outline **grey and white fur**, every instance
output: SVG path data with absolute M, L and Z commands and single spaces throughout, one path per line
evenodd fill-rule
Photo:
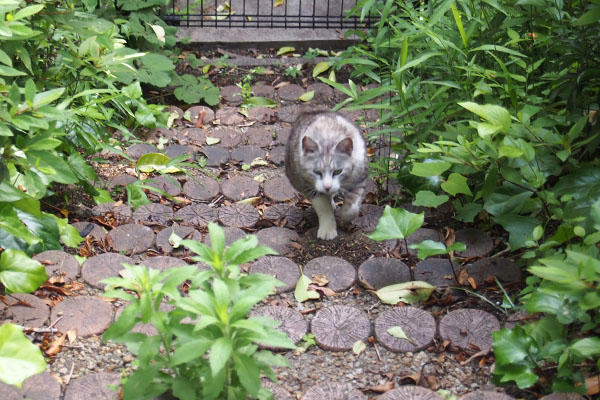
M 344 198 L 340 216 L 343 223 L 348 223 L 356 218 L 365 195 L 366 181 L 369 172 L 366 157 L 366 146 L 360 131 L 355 125 L 339 113 L 324 111 L 302 113 L 294 124 L 286 148 L 285 165 L 286 175 L 293 186 L 311 201 L 319 219 L 318 238 L 328 240 L 337 237 L 334 196 L 341 194 Z

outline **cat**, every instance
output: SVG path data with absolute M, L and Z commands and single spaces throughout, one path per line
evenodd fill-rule
M 356 126 L 341 114 L 329 111 L 314 111 L 301 114 L 295 122 L 286 146 L 285 161 L 286 174 L 293 187 L 310 200 L 318 216 L 319 224 L 316 238 L 330 240 L 337 237 L 334 196 L 340 193 L 344 198 L 340 216 L 343 223 L 349 223 L 357 217 L 366 191 L 366 182 L 369 172 L 366 156 L 366 146 L 360 131 Z

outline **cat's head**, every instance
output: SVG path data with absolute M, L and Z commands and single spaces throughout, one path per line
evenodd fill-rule
M 315 190 L 320 193 L 329 195 L 333 195 L 339 192 L 345 175 L 351 173 L 352 169 L 352 155 L 354 143 L 352 137 L 346 137 L 339 141 L 325 140 L 317 141 L 307 135 L 302 138 L 301 144 L 303 163 L 303 167 L 305 174 L 313 183 Z

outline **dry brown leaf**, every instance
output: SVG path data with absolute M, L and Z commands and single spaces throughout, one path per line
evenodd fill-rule
M 477 284 L 474 278 L 473 277 L 469 277 L 467 278 L 469 285 L 470 283 L 470 285 L 474 290 L 477 289 Z
M 469 275 L 465 268 L 461 268 L 458 273 L 457 276 L 457 280 L 459 285 L 464 286 L 468 284 L 468 281 Z
M 441 385 L 435 375 L 427 375 L 426 374 L 425 379 L 428 385 L 431 390 L 436 391 L 440 388 Z
M 183 205 L 188 205 L 192 203 L 192 201 L 184 197 L 178 196 L 174 196 L 174 199 L 178 202 Z
M 594 375 L 596 376 L 586 377 L 585 381 L 587 388 L 587 395 L 591 396 L 600 393 L 600 375 Z
M 64 344 L 67 336 L 64 334 L 59 337 L 55 339 L 45 351 L 45 354 L 51 357 L 54 356 L 60 352 L 61 348 Z
M 66 335 L 69 340 L 69 342 L 72 346 L 73 345 L 77 337 L 77 331 L 75 330 L 67 330 Z
M 330 296 L 334 296 L 337 294 L 333 290 L 327 287 L 322 287 L 311 284 L 311 285 L 308 286 L 308 290 L 314 290 L 318 292 L 320 292 L 324 295 L 329 297 Z
M 281 82 L 274 86 L 274 89 L 278 89 L 285 86 L 289 85 L 291 83 L 288 81 L 284 81 L 282 82 Z
M 370 387 L 369 387 L 364 390 L 368 390 L 373 391 L 379 393 L 384 393 L 389 391 L 393 389 L 395 385 L 393 381 L 388 381 L 388 382 Z
M 415 382 L 415 383 L 419 383 L 422 377 L 421 378 L 421 373 L 417 372 L 417 373 L 402 376 L 398 379 L 402 381 L 402 380 L 409 379 Z
M 324 286 L 328 284 L 329 282 L 328 278 L 323 274 L 317 274 L 312 276 L 312 283 L 313 283 L 319 286 Z

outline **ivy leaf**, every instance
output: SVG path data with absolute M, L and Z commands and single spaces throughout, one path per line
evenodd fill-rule
M 175 69 L 173 62 L 167 57 L 160 54 L 150 53 L 141 58 L 142 65 L 138 70 L 141 83 L 142 82 L 151 84 L 157 87 L 166 87 L 171 81 L 171 76 L 170 72 Z
M 320 298 L 319 293 L 313 290 L 309 291 L 308 287 L 313 281 L 302 273 L 301 272 L 301 276 L 296 285 L 294 294 L 296 301 L 301 303 L 309 299 L 316 299 Z
M 456 215 L 456 219 L 460 221 L 467 222 L 473 222 L 476 215 L 478 215 L 482 208 L 482 205 L 478 203 L 467 203 L 463 205 L 459 200 L 456 200 L 454 204 L 457 212 Z
M 535 218 L 512 214 L 506 214 L 494 218 L 494 222 L 502 225 L 505 230 L 509 232 L 509 244 L 512 250 L 515 250 L 526 246 L 526 241 L 533 237 L 533 230 L 541 223 Z
M 442 189 L 451 195 L 455 197 L 458 193 L 472 196 L 472 193 L 470 189 L 467 184 L 467 178 L 457 173 L 451 173 L 446 181 L 441 184 Z
M 437 207 L 442 204 L 448 201 L 449 197 L 446 195 L 437 195 L 430 191 L 426 190 L 422 190 L 416 193 L 416 198 L 412 204 L 416 206 L 433 207 Z
M 466 245 L 461 242 L 456 242 L 447 248 L 445 244 L 443 243 L 431 240 L 426 240 L 419 243 L 414 243 L 408 246 L 409 248 L 418 250 L 418 258 L 422 260 L 435 255 L 447 254 L 453 251 L 466 251 Z
M 392 239 L 404 239 L 421 227 L 424 221 L 424 212 L 417 214 L 410 212 L 400 208 L 391 208 L 390 206 L 386 206 L 383 215 L 379 220 L 375 231 L 366 236 L 375 241 L 380 241 Z
M 438 176 L 440 175 L 451 167 L 450 163 L 443 161 L 431 161 L 433 162 L 415 163 L 412 164 L 411 174 L 416 176 L 423 177 Z
M 277 103 L 273 100 L 268 98 L 253 96 L 255 97 L 251 97 L 244 102 L 249 106 L 263 107 L 267 107 L 272 108 L 277 106 Z
M 390 328 L 387 331 L 387 333 L 394 337 L 399 339 L 403 339 L 409 341 L 411 344 L 416 345 L 416 343 L 412 339 L 407 336 L 401 326 L 395 326 Z
M 181 171 L 177 168 L 172 166 L 168 167 L 167 166 L 171 160 L 168 156 L 160 153 L 147 153 L 141 157 L 136 164 L 136 166 L 140 171 L 148 173 L 156 171 L 161 171 L 167 173 L 175 173 Z
M 48 278 L 44 266 L 37 261 L 30 258 L 23 251 L 11 249 L 5 249 L 0 256 L 0 281 L 10 292 L 27 293 L 34 291 Z
M 526 388 L 536 383 L 538 379 L 537 375 L 534 371 L 535 365 L 531 360 L 529 356 L 530 349 L 533 344 L 532 338 L 528 335 L 521 326 L 517 325 L 512 329 L 505 329 L 492 333 L 494 340 L 493 344 L 494 354 L 496 361 L 496 367 L 493 373 L 496 380 L 500 382 L 509 382 L 513 381 L 521 388 Z
M 46 364 L 40 349 L 26 338 L 21 328 L 15 325 L 9 323 L 0 325 L 0 381 L 14 386 L 21 387 L 23 381 L 29 377 L 42 372 L 46 369 Z
M 501 130 L 505 133 L 507 132 L 511 125 L 511 118 L 508 110 L 499 106 L 490 104 L 482 105 L 472 102 L 460 102 L 459 105 L 476 114 L 494 126 L 499 126 Z

